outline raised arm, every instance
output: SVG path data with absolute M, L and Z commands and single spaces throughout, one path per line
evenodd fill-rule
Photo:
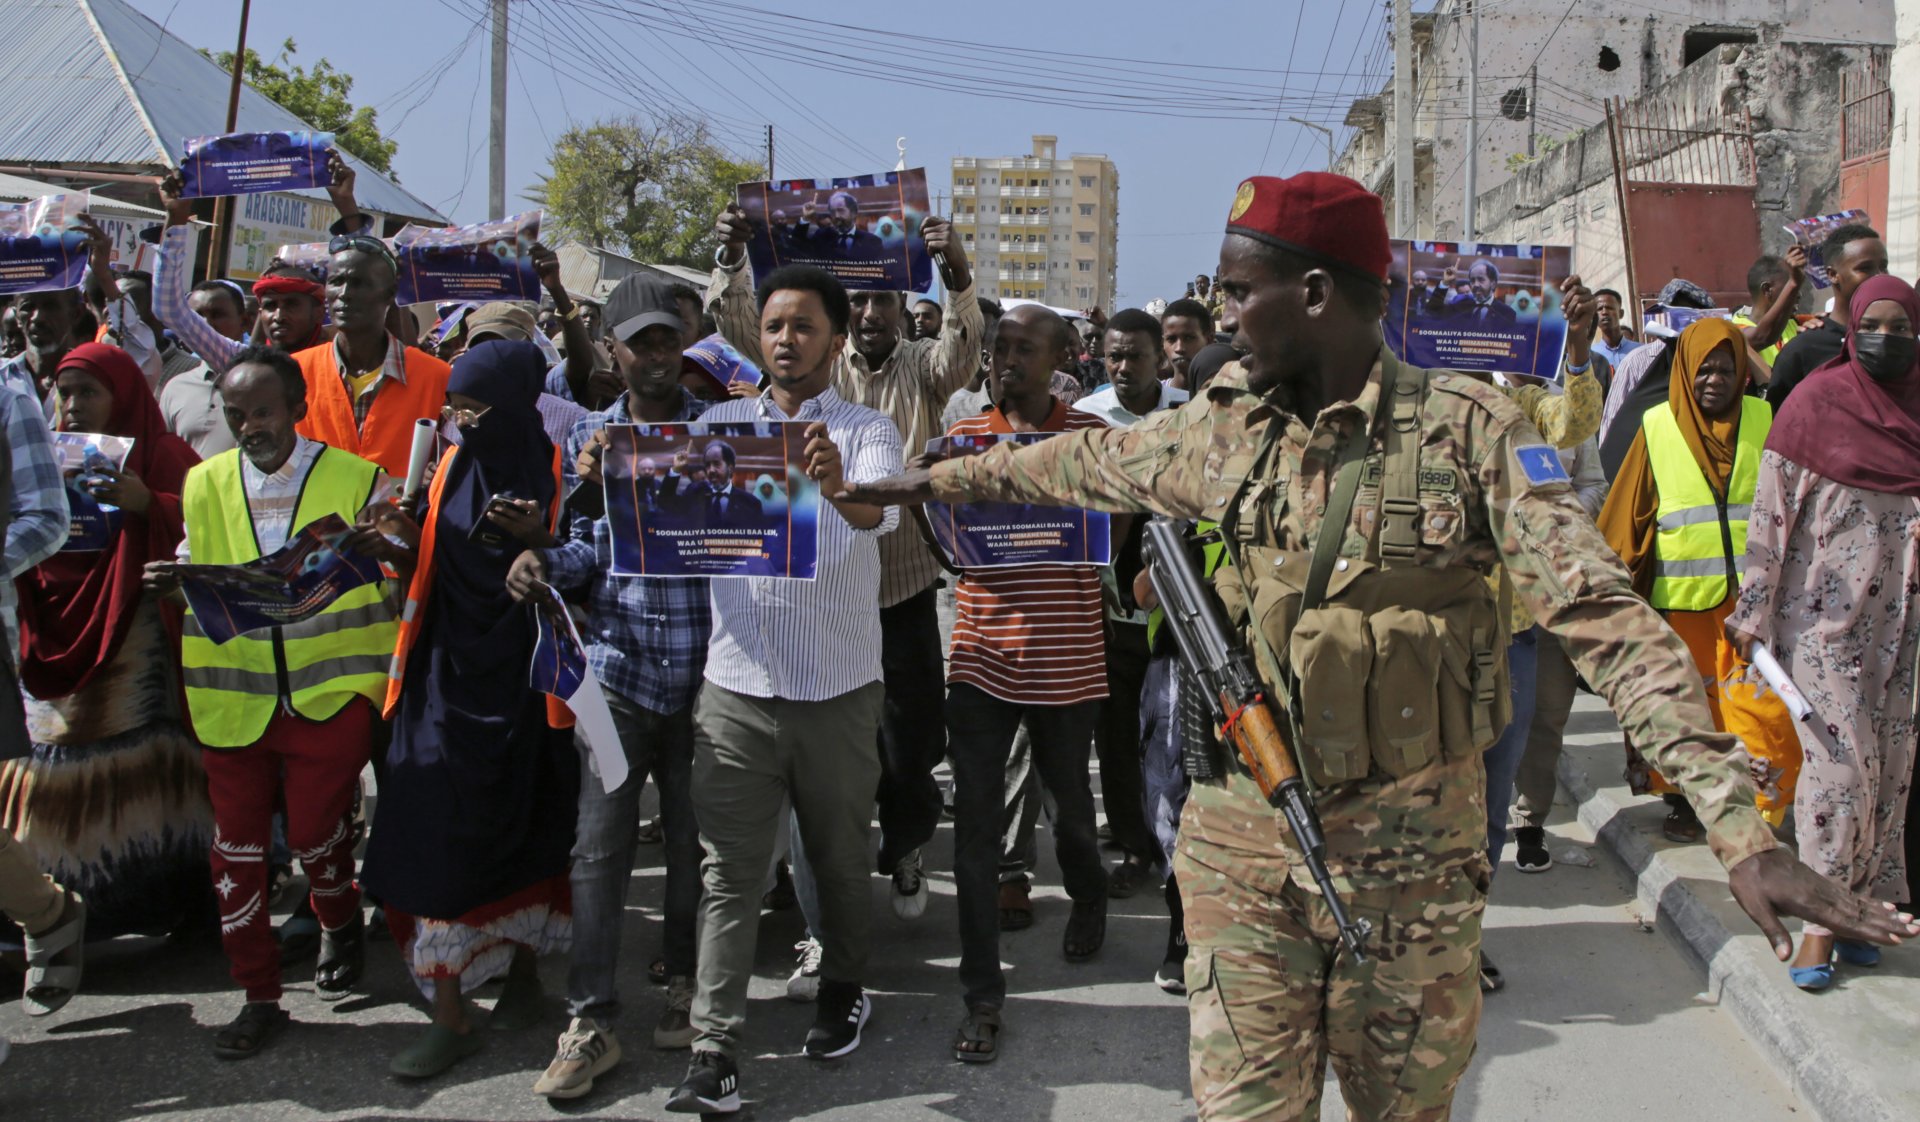
M 1805 247 L 1796 244 L 1786 252 L 1784 259 L 1789 271 L 1787 279 L 1766 309 L 1753 308 L 1753 325 L 1741 329 L 1749 345 L 1756 351 L 1762 351 L 1775 345 L 1798 304 L 1808 261 Z
M 177 170 L 164 177 L 158 189 L 167 215 L 167 225 L 157 250 L 153 276 L 154 315 L 217 376 L 225 372 L 244 345 L 223 335 L 190 307 L 193 256 L 199 234 L 192 224 L 192 201 L 180 197 L 181 181 Z
M 928 251 L 940 262 L 945 292 L 943 326 L 929 365 L 927 392 L 943 402 L 968 381 L 978 369 L 985 325 L 974 290 L 971 269 L 963 247 L 954 236 L 950 220 L 930 215 L 921 226 Z
M 751 228 L 744 211 L 735 204 L 729 204 L 716 221 L 715 229 L 724 244 L 716 256 L 716 265 L 706 298 L 706 312 L 714 318 L 720 334 L 731 346 L 756 367 L 765 370 L 767 365 L 760 343 L 759 320 L 746 253 Z

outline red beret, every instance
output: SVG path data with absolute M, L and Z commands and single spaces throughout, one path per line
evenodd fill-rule
M 1229 217 L 1228 232 L 1247 236 L 1327 265 L 1385 281 L 1392 260 L 1382 200 L 1350 178 L 1321 172 L 1304 172 L 1289 178 L 1256 176 L 1241 182 Z

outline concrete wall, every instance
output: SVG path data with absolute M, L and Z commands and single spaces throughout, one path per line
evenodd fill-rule
M 1840 73 L 1862 72 L 1873 47 L 1781 42 L 1775 29 L 1754 45 L 1721 47 L 1654 91 L 1660 99 L 1703 115 L 1715 110 L 1736 114 L 1743 110 L 1752 120 L 1757 177 L 1754 220 L 1763 252 L 1780 253 L 1792 242 L 1782 227 L 1796 218 L 1833 209 L 1839 181 Z M 1604 123 L 1574 136 L 1562 147 L 1513 174 L 1478 199 L 1483 241 L 1574 245 L 1576 268 L 1591 286 L 1624 288 L 1627 279 L 1608 135 Z M 1684 149 L 1674 163 L 1686 165 Z
M 1506 0 L 1487 4 L 1480 17 L 1480 120 L 1478 186 L 1482 194 L 1508 180 L 1507 157 L 1527 152 L 1530 127 L 1536 138 L 1562 138 L 1603 119 L 1601 103 L 1609 97 L 1635 98 L 1661 85 L 1682 71 L 1688 31 L 1716 28 L 1739 30 L 1771 25 L 1790 40 L 1892 44 L 1894 37 L 1894 0 L 1664 0 L 1662 12 L 1629 0 L 1583 0 L 1571 10 L 1559 0 Z M 1431 141 L 1431 162 L 1419 173 L 1417 205 L 1420 237 L 1459 237 L 1465 208 L 1465 169 L 1468 138 L 1469 9 L 1463 0 L 1442 0 L 1431 18 L 1431 35 L 1415 59 L 1416 136 Z M 1391 95 L 1381 95 L 1379 123 L 1359 127 L 1336 166 L 1344 173 L 1369 184 L 1381 182 L 1392 152 Z M 1511 91 L 1534 92 L 1528 73 L 1537 58 L 1538 80 L 1537 119 L 1510 120 L 1501 115 L 1501 97 Z
M 1908 280 L 1920 275 L 1920 0 L 1897 0 L 1896 46 L 1892 55 L 1891 83 L 1894 99 L 1894 124 L 1889 160 L 1889 209 L 1884 228 L 1892 273 Z

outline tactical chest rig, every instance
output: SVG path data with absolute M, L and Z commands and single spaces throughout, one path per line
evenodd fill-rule
M 1495 740 L 1512 715 L 1506 662 L 1507 626 L 1482 572 L 1466 565 L 1420 565 L 1422 518 L 1447 517 L 1447 512 L 1423 512 L 1421 495 L 1459 494 L 1461 463 L 1421 463 L 1421 435 L 1431 385 L 1429 372 L 1384 358 L 1380 402 L 1368 432 L 1351 434 L 1336 453 L 1332 493 L 1311 552 L 1279 548 L 1276 531 L 1287 501 L 1287 465 L 1275 450 L 1282 424 L 1270 424 L 1246 479 L 1227 506 L 1221 532 L 1231 561 L 1215 574 L 1215 587 L 1234 624 L 1247 630 L 1264 677 L 1284 700 L 1301 769 L 1315 787 L 1375 778 L 1397 781 L 1443 759 L 1458 761 L 1476 757 Z M 1362 481 L 1377 490 L 1378 516 L 1360 557 L 1340 557 Z M 1371 447 L 1386 415 L 1380 450 Z

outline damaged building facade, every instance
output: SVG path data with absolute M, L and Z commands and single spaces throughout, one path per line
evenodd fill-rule
M 1764 40 L 1805 45 L 1893 44 L 1894 0 L 1669 0 L 1657 6 L 1625 0 L 1499 0 L 1486 0 L 1479 16 L 1478 195 L 1495 190 L 1534 160 L 1549 156 L 1604 122 L 1604 106 L 1613 99 L 1639 99 L 1667 86 L 1693 65 L 1727 47 L 1760 46 Z M 1415 228 L 1398 235 L 1434 239 L 1461 238 L 1465 217 L 1472 0 L 1441 0 L 1432 11 L 1413 15 L 1414 154 Z M 1354 102 L 1346 118 L 1353 131 L 1332 169 L 1358 180 L 1387 199 L 1389 215 L 1395 213 L 1393 93 L 1391 81 L 1377 95 Z

